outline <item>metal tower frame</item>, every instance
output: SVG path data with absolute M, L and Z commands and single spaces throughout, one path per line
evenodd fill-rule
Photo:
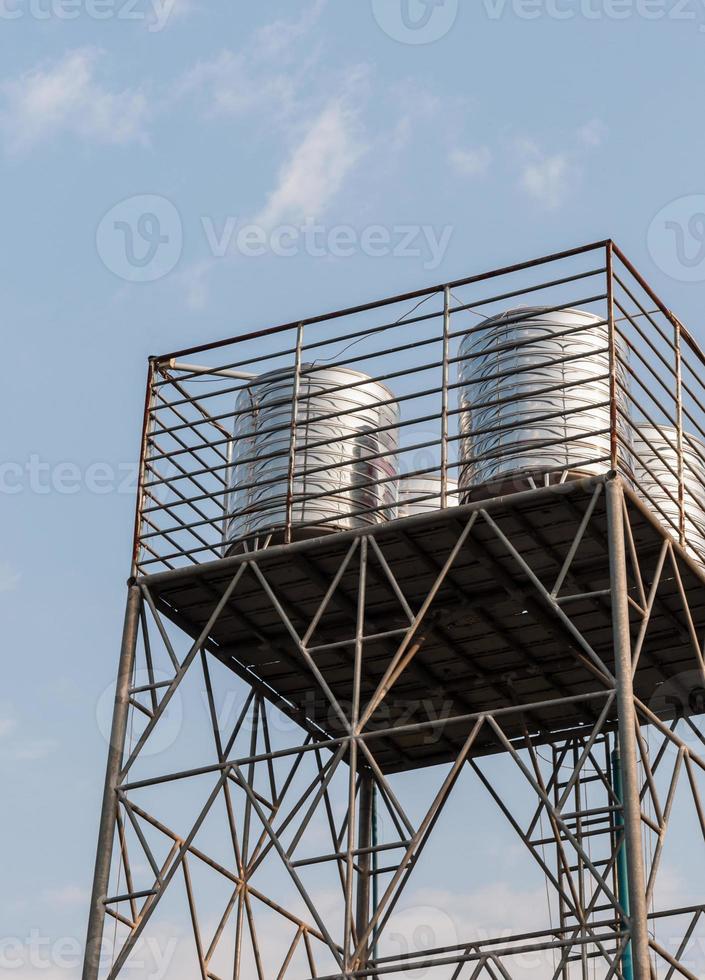
M 166 899 L 179 889 L 191 920 L 196 968 L 202 979 L 403 977 L 422 969 L 431 980 L 524 977 L 519 964 L 533 956 L 539 978 L 698 978 L 696 939 L 704 933 L 705 894 L 681 905 L 663 902 L 659 876 L 676 814 L 692 809 L 692 853 L 705 853 L 705 574 L 681 528 L 671 529 L 619 469 L 615 403 L 612 458 L 602 474 L 506 492 L 407 518 L 203 560 L 155 571 L 135 563 L 128 591 L 88 930 L 83 980 L 98 980 L 106 918 L 120 930 L 120 945 L 104 975 L 118 978 Z M 472 793 L 490 800 L 544 879 L 558 917 L 543 928 L 394 953 L 384 946 L 390 922 L 408 893 L 440 826 L 449 826 L 460 782 L 470 780 Z M 214 750 L 212 763 L 189 769 L 140 773 L 146 750 L 183 684 L 197 674 L 205 692 Z M 202 803 L 183 825 L 173 826 L 148 802 L 165 786 L 201 794 Z M 240 677 L 248 692 L 235 723 L 222 726 L 213 671 L 226 668 Z M 230 892 L 215 925 L 201 916 L 194 868 L 215 874 Z M 153 526 L 144 524 L 151 424 L 148 404 L 136 541 L 155 555 Z M 521 806 L 492 776 L 496 758 L 512 761 L 513 778 L 532 802 Z M 210 854 L 199 835 L 217 812 L 230 846 L 227 856 Z M 265 915 L 291 937 L 283 956 L 273 965 L 259 916 Z M 440 442 L 447 446 L 448 345 L 444 345 Z M 325 873 L 337 880 L 338 900 L 327 907 L 317 875 Z M 129 719 L 137 712 L 145 727 L 132 744 Z M 273 866 L 289 891 L 287 905 L 280 900 Z M 444 338 L 449 337 L 448 286 L 444 286 Z M 398 779 L 413 769 L 418 775 L 413 791 Z M 276 716 L 291 720 L 285 736 L 277 735 Z M 211 371 L 220 378 L 238 374 L 231 364 Z M 613 243 L 598 243 L 606 252 L 610 283 Z M 203 466 L 202 432 L 194 454 Z M 327 842 L 310 828 L 327 827 Z

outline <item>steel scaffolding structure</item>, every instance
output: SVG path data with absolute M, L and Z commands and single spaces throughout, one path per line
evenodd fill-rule
M 264 356 L 259 335 L 154 359 L 150 368 L 135 542 L 116 692 L 83 978 L 97 980 L 107 916 L 119 939 L 105 976 L 118 977 L 173 895 L 183 901 L 193 935 L 194 975 L 213 980 L 429 976 L 435 979 L 702 977 L 705 899 L 699 862 L 705 858 L 705 578 L 691 506 L 688 444 L 703 430 L 702 355 L 696 343 L 609 241 L 488 274 L 270 331 Z M 318 359 L 356 344 L 346 360 L 396 384 L 416 412 L 400 424 L 413 432 L 401 451 L 413 473 L 440 466 L 443 478 L 436 510 L 401 519 L 371 521 L 298 540 L 291 520 L 257 548 L 223 546 L 232 466 L 234 393 L 252 377 L 254 364 L 286 357 L 298 377 L 316 347 Z M 447 475 L 461 464 L 451 422 L 460 413 L 453 373 L 456 339 L 471 329 L 464 317 L 528 295 L 557 309 L 600 304 L 611 341 L 609 453 L 586 460 L 582 473 L 537 481 L 533 476 L 450 500 Z M 452 826 L 468 827 L 484 803 L 492 805 L 547 888 L 548 902 L 543 927 L 513 930 L 511 910 L 495 935 L 481 935 L 470 920 L 455 941 L 395 950 L 389 943 L 390 926 L 421 873 L 442 884 L 458 859 L 438 838 Z M 203 765 L 162 770 L 147 757 L 180 690 L 196 678 L 204 694 L 214 759 Z M 673 427 L 676 460 L 669 492 L 678 520 L 639 484 L 629 430 L 645 423 Z M 684 901 L 674 901 L 668 856 L 685 845 L 696 880 Z M 240 677 L 244 695 L 235 718 L 221 718 L 217 671 Z M 210 882 L 217 879 L 224 895 L 217 912 L 203 911 Z M 192 803 L 188 814 L 159 801 L 179 791 Z M 399 369 L 401 351 L 421 348 L 422 363 Z M 620 339 L 629 346 L 628 387 L 620 368 Z M 290 449 L 289 519 L 298 478 Z M 380 347 L 378 338 L 402 328 L 405 340 Z M 226 363 L 194 364 L 184 358 L 217 358 L 226 347 Z M 441 330 L 427 341 L 413 331 L 438 323 Z M 492 296 L 462 295 L 490 283 Z M 418 314 L 418 304 L 437 301 L 433 311 Z M 432 466 L 417 460 L 432 446 Z

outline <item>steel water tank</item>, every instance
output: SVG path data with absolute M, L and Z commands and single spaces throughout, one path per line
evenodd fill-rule
M 668 531 L 678 540 L 680 523 L 678 465 L 678 436 L 676 427 L 665 425 L 659 426 L 643 425 L 638 427 L 638 434 L 634 440 L 636 488 L 647 507 L 659 517 Z M 683 470 L 686 549 L 690 555 L 705 565 L 705 443 L 694 435 L 683 432 Z
M 552 311 L 540 306 L 513 309 L 491 318 L 463 338 L 459 351 L 461 457 L 460 486 L 467 491 L 486 484 L 518 479 L 526 484 L 529 476 L 539 483 L 554 482 L 571 475 L 603 473 L 609 469 L 610 434 L 608 326 L 599 316 L 577 309 Z M 619 418 L 621 468 L 628 476 L 631 471 L 631 428 L 626 420 Z M 620 416 L 629 414 L 628 375 L 623 365 L 618 365 Z M 626 364 L 628 354 L 626 346 L 618 337 L 619 353 Z
M 344 367 L 326 368 L 304 364 L 301 368 L 297 404 L 292 505 L 292 533 L 293 539 L 373 524 L 396 517 L 399 409 L 388 387 L 359 372 Z M 256 377 L 239 393 L 236 404 L 233 462 L 225 536 L 226 550 L 237 542 L 273 535 L 273 540 L 281 539 L 281 532 L 286 525 L 289 464 L 295 384 L 294 369 L 281 369 Z
M 441 508 L 441 496 L 442 490 L 440 474 L 429 474 L 420 476 L 399 477 L 398 504 L 398 518 L 407 517 L 430 512 L 435 512 Z M 457 481 L 449 478 L 447 482 L 447 507 L 456 506 L 459 502 Z

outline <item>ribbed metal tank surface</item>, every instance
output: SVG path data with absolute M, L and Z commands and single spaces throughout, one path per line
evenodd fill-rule
M 459 351 L 461 459 L 460 486 L 467 491 L 487 483 L 532 475 L 541 482 L 553 482 L 573 473 L 587 475 L 606 472 L 610 466 L 610 427 L 609 336 L 607 324 L 593 313 L 575 309 L 552 311 L 538 306 L 510 310 L 491 318 L 463 338 Z M 631 426 L 619 417 L 621 467 L 628 476 L 631 470 Z M 627 390 L 628 378 L 623 365 L 617 367 L 621 389 Z M 620 392 L 620 413 L 628 414 L 629 398 Z M 627 346 L 617 338 L 621 358 L 627 362 Z
M 678 540 L 679 526 L 678 436 L 676 427 L 664 425 L 659 427 L 642 425 L 638 429 L 638 434 L 634 441 L 635 461 L 635 479 L 637 490 L 648 508 L 658 516 L 666 515 L 662 521 L 667 530 Z M 688 553 L 705 565 L 705 443 L 694 435 L 683 432 L 683 469 L 685 528 Z M 662 515 L 657 514 L 655 508 L 661 511 Z
M 298 391 L 292 507 L 293 538 L 308 537 L 328 531 L 356 528 L 396 517 L 399 409 L 388 387 L 348 368 L 320 368 L 302 364 Z M 286 523 L 289 462 L 295 381 L 293 369 L 282 369 L 256 377 L 237 397 L 232 478 L 225 538 L 226 545 L 282 530 Z M 367 459 L 383 453 L 382 459 Z
M 441 509 L 441 498 L 442 488 L 440 475 L 430 474 L 421 476 L 400 477 L 398 497 L 398 518 L 404 518 Z M 456 506 L 459 502 L 457 481 L 448 478 L 447 483 L 447 506 Z

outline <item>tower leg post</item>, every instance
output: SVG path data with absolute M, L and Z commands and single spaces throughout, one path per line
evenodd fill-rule
M 106 911 L 104 902 L 109 884 L 113 845 L 117 814 L 117 804 L 116 791 L 121 769 L 129 714 L 129 693 L 135 658 L 141 602 L 140 588 L 132 584 L 129 589 L 124 623 L 104 788 L 86 942 L 82 980 L 97 980 L 100 966 L 100 957 Z
M 607 502 L 614 654 L 617 695 L 624 831 L 624 850 L 627 866 L 632 967 L 634 980 L 650 980 L 649 947 L 641 825 L 641 807 L 637 760 L 636 724 L 637 720 L 634 700 L 628 596 L 622 483 L 617 479 L 607 481 Z
M 374 783 L 372 772 L 365 767 L 360 774 L 359 822 L 358 845 L 361 852 L 372 847 L 372 819 Z M 372 855 L 368 849 L 367 853 L 360 853 L 358 859 L 358 876 L 356 918 L 356 931 L 359 938 L 367 928 L 370 918 L 370 895 Z M 362 966 L 367 966 L 368 955 L 366 951 Z

